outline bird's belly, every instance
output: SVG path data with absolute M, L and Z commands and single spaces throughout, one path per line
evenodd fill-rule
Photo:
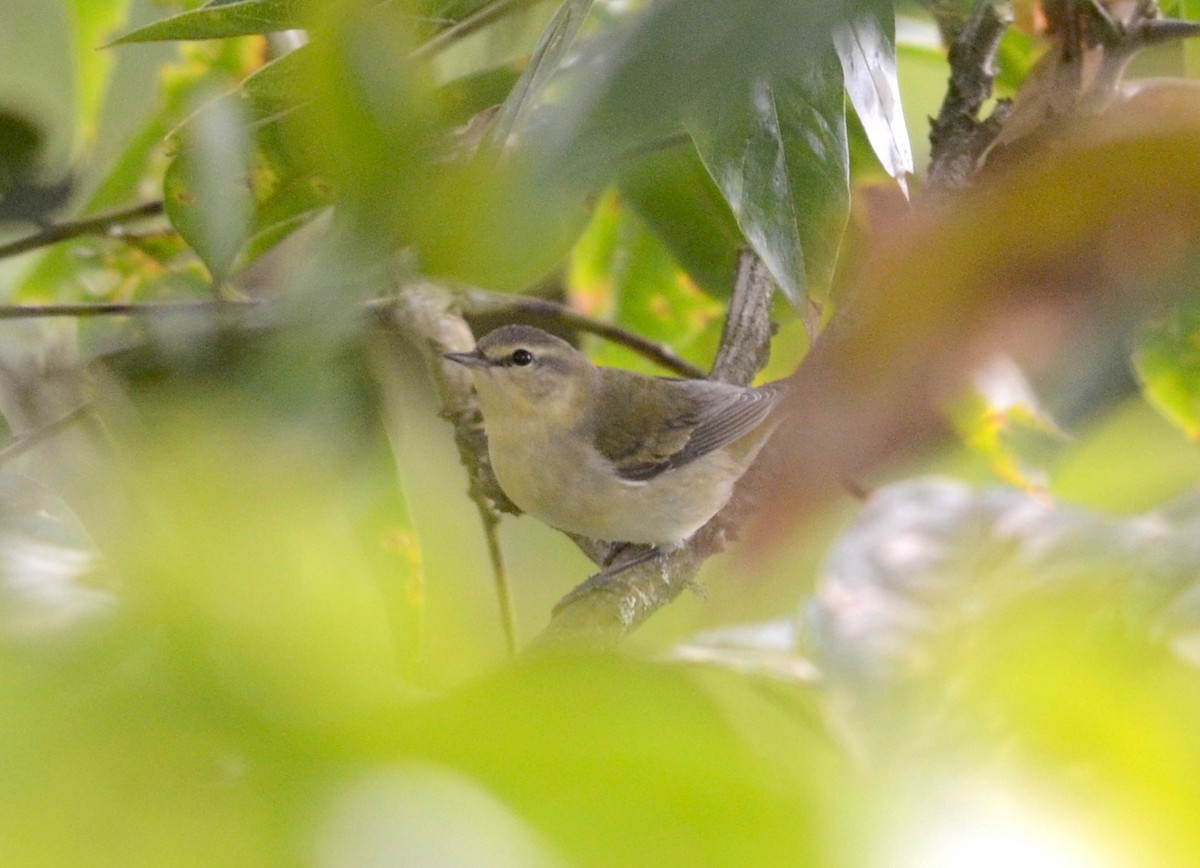
M 596 539 L 670 546 L 684 540 L 707 522 L 727 501 L 740 468 L 718 453 L 640 483 L 620 479 L 606 460 L 590 448 L 564 449 L 562 444 L 533 444 L 526 442 L 518 449 L 505 449 L 502 443 L 493 444 L 491 451 L 493 467 L 502 489 L 519 508 L 555 528 Z

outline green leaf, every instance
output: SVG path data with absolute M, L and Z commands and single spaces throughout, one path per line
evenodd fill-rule
M 4 73 L 0 78 L 0 111 L 11 117 L 21 117 L 29 127 L 38 131 L 39 140 L 36 158 L 40 169 L 60 170 L 67 164 L 76 134 L 75 53 L 71 44 L 71 19 L 64 0 L 46 0 L 32 3 L 0 3 L 0 55 L 3 59 Z
M 1133 361 L 1144 394 L 1150 403 L 1194 441 L 1200 441 L 1200 306 L 1189 305 L 1166 317 L 1149 322 L 1138 332 Z
M 437 83 L 446 84 L 458 79 L 503 67 L 521 68 L 527 63 L 532 45 L 536 45 L 560 8 L 560 0 L 523 0 L 504 6 L 496 16 L 476 28 L 460 31 L 452 38 L 436 36 L 416 49 L 415 54 L 428 61 Z
M 305 0 L 240 0 L 184 12 L 136 29 L 116 39 L 112 45 L 142 42 L 215 39 L 275 32 L 305 27 Z
M 90 144 L 93 140 L 116 59 L 112 52 L 96 51 L 112 31 L 125 24 L 132 0 L 68 0 L 72 10 L 76 50 L 76 70 L 77 118 L 82 138 Z
M 592 7 L 593 0 L 564 0 L 536 46 L 528 64 L 494 118 L 488 137 L 491 146 L 502 148 L 548 82 L 558 69 Z
M 617 196 L 610 194 L 599 202 L 591 222 L 574 247 L 568 281 L 573 305 L 650 339 L 665 343 L 702 368 L 711 361 L 711 348 L 700 342 L 718 321 L 724 306 L 701 291 L 680 268 L 658 238 L 633 214 L 623 207 Z M 604 364 L 662 373 L 636 354 L 612 343 L 598 341 L 595 359 Z
M 857 2 L 818 2 L 814 0 L 745 0 L 736 4 L 718 0 L 665 0 L 649 5 L 587 41 L 557 87 L 554 114 L 543 119 L 535 150 L 586 185 L 602 185 L 616 160 L 681 133 L 688 118 L 712 118 L 727 107 L 745 104 L 763 76 L 790 75 L 810 64 L 803 58 L 820 57 L 814 65 L 822 66 L 835 29 L 844 25 Z
M 619 177 L 618 186 L 622 199 L 654 232 L 679 263 L 705 291 L 717 298 L 728 297 L 735 279 L 739 250 L 743 243 L 741 232 L 728 204 L 708 173 L 691 142 L 676 147 L 653 152 L 634 164 Z
M 270 62 L 245 79 L 237 89 L 202 109 L 181 128 L 181 137 L 195 136 L 197 124 L 212 123 L 214 113 L 227 112 L 246 120 L 246 131 L 254 137 L 244 144 L 251 152 L 241 160 L 246 172 L 237 187 L 226 185 L 230 195 L 238 193 L 238 208 L 245 208 L 247 192 L 253 207 L 253 218 L 243 225 L 244 233 L 226 268 L 243 268 L 332 203 L 338 187 L 312 169 L 325 159 L 320 144 L 303 134 L 312 116 L 309 97 L 304 93 L 304 81 L 313 60 L 307 45 Z M 171 202 L 170 195 L 190 197 L 180 178 L 181 167 L 172 164 L 167 173 L 169 214 L 183 216 L 188 212 L 182 201 Z M 184 220 L 190 228 L 189 244 L 197 241 L 194 216 Z
M 250 230 L 254 204 L 249 182 L 250 168 L 250 144 L 245 116 L 232 100 L 218 99 L 211 102 L 189 120 L 180 133 L 180 151 L 167 170 L 163 183 L 166 211 L 173 225 L 204 261 L 218 286 L 225 279 Z
M 856 113 L 881 164 L 906 189 L 905 177 L 914 171 L 912 148 L 905 121 L 898 81 L 893 12 L 890 1 L 868 11 L 834 34 L 833 42 L 842 65 L 845 87 Z
M 691 129 L 699 154 L 727 200 L 745 236 L 795 308 L 803 311 L 811 287 L 827 285 L 831 279 L 849 206 L 848 149 L 840 68 L 828 50 L 820 59 L 810 59 L 789 74 L 764 77 L 755 82 L 750 99 L 722 106 L 692 122 Z
M 572 864 L 641 865 L 864 865 L 860 860 L 843 861 L 852 848 L 837 816 L 852 803 L 846 800 L 855 786 L 828 742 L 755 689 L 724 673 L 691 671 L 604 657 L 545 655 L 419 710 L 408 730 L 417 753 L 465 772 L 518 811 Z M 470 737 L 485 725 L 489 738 Z M 664 834 L 664 828 L 686 830 L 685 834 Z
M 1193 38 L 1183 41 L 1184 64 L 1187 75 L 1193 79 L 1200 75 L 1200 40 Z M 1200 20 L 1200 0 L 1178 0 L 1178 9 L 1176 13 L 1179 17 L 1194 21 Z

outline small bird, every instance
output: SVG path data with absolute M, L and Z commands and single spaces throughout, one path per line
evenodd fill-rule
M 502 490 L 520 509 L 561 530 L 612 543 L 647 544 L 659 552 L 679 547 L 728 502 L 736 481 L 742 476 L 776 425 L 770 414 L 787 388 L 782 380 L 755 389 L 710 381 L 654 377 L 615 368 L 597 366 L 567 342 L 531 326 L 507 325 L 485 335 L 471 352 L 446 353 L 445 358 L 469 367 L 482 411 L 492 465 Z

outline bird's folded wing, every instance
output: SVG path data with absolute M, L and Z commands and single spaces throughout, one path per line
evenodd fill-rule
M 651 399 L 646 389 L 638 389 L 615 371 L 610 371 L 618 376 L 606 377 L 605 387 L 609 400 L 601 403 L 612 411 L 596 425 L 598 450 L 613 463 L 620 477 L 630 481 L 645 481 L 671 469 L 682 466 L 738 440 L 764 422 L 784 390 L 782 382 L 751 389 L 703 380 L 659 380 L 670 387 L 666 392 L 655 390 Z

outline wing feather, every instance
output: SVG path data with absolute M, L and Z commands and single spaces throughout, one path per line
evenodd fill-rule
M 598 404 L 609 409 L 605 419 L 598 419 L 596 444 L 599 451 L 614 464 L 620 477 L 630 481 L 645 481 L 674 468 L 680 467 L 738 440 L 763 423 L 785 390 L 785 383 L 777 382 L 758 388 L 747 388 L 703 380 L 658 379 L 654 389 L 647 389 L 638 374 L 605 368 L 604 385 L 606 398 Z

